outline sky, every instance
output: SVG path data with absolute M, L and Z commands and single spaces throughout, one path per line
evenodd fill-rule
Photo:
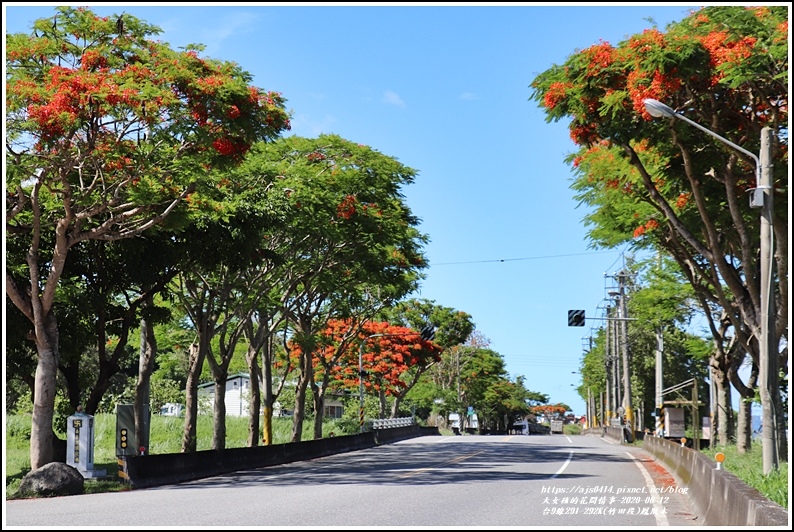
M 417 171 L 415 182 L 403 189 L 406 204 L 421 221 L 419 229 L 431 239 L 424 250 L 430 266 L 416 296 L 470 314 L 477 330 L 503 358 L 511 377 L 524 376 L 527 389 L 548 395 L 550 403 L 566 403 L 578 415 L 585 415 L 585 402 L 575 391 L 581 380 L 578 370 L 590 336 L 603 325 L 603 302 L 630 253 L 630 249 L 600 250 L 591 247 L 583 220 L 588 211 L 578 205 L 570 186 L 573 173 L 564 158 L 575 150 L 565 122 L 547 123 L 544 111 L 532 99 L 532 79 L 578 51 L 603 41 L 616 45 L 633 34 L 681 20 L 700 6 L 680 3 L 367 3 L 134 3 L 85 3 L 100 16 L 131 15 L 163 29 L 160 39 L 177 48 L 196 42 L 206 46 L 201 56 L 236 62 L 253 76 L 253 85 L 282 93 L 292 114 L 290 134 L 310 138 L 326 132 L 369 146 Z M 33 20 L 53 16 L 55 4 L 3 2 L 3 22 L 5 33 L 30 32 Z M 585 327 L 568 327 L 568 310 L 581 310 L 586 314 Z

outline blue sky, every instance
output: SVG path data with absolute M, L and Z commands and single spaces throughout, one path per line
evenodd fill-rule
M 293 114 L 291 135 L 314 137 L 321 133 L 334 133 L 395 158 L 418 172 L 415 183 L 403 189 L 407 204 L 422 221 L 420 230 L 431 238 L 425 250 L 430 266 L 417 296 L 470 314 L 492 349 L 503 356 L 511 376 L 523 375 L 528 388 L 548 395 L 551 402 L 569 404 L 578 416 L 585 413 L 585 402 L 574 392 L 581 379 L 576 373 L 591 329 L 600 327 L 600 308 L 613 274 L 622 268 L 625 250 L 591 250 L 582 221 L 587 212 L 578 206 L 569 187 L 572 173 L 564 158 L 575 149 L 565 123 L 546 123 L 544 113 L 531 98 L 530 82 L 539 74 L 576 52 L 604 40 L 615 45 L 634 33 L 682 19 L 697 5 L 674 3 L 609 4 L 521 3 L 460 3 L 347 4 L 229 3 L 222 4 L 87 3 L 98 15 L 129 14 L 162 28 L 161 39 L 176 48 L 195 42 L 207 46 L 202 55 L 236 62 L 252 74 L 255 86 L 283 93 Z M 6 33 L 28 32 L 34 19 L 52 16 L 54 4 L 3 3 L 3 23 Z M 568 309 L 584 309 L 588 317 L 585 328 L 567 326 Z

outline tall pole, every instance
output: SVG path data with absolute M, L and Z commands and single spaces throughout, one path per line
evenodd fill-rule
M 363 367 L 363 351 L 367 338 L 366 338 L 360 342 L 359 357 L 359 399 L 360 397 L 359 406 L 359 432 L 363 434 L 364 424 L 364 393 L 363 374 L 364 376 Z
M 715 414 L 714 406 L 715 402 L 715 389 L 713 380 L 714 378 L 714 372 L 709 360 L 708 368 L 709 390 L 709 421 L 710 425 L 709 438 L 709 448 L 714 449 L 716 439 Z
M 700 449 L 700 441 L 701 437 L 700 430 L 700 422 L 698 390 L 697 379 L 693 379 L 693 390 L 692 407 L 693 429 L 694 436 L 693 447 L 696 451 Z
M 628 325 L 626 319 L 627 309 L 625 291 L 625 279 L 626 273 L 623 269 L 619 274 L 620 292 L 619 300 L 621 321 L 619 323 L 621 331 L 620 338 L 620 347 L 623 364 L 623 406 L 626 419 L 626 425 L 630 434 L 630 441 L 634 441 L 634 430 L 635 430 L 633 409 L 631 387 L 631 375 L 628 342 L 628 333 L 627 329 Z
M 655 398 L 656 411 L 655 428 L 655 435 L 658 437 L 663 437 L 663 398 L 662 394 L 663 386 L 663 373 L 662 369 L 663 357 L 663 339 L 661 326 L 656 329 L 656 370 L 655 375 L 656 379 Z
M 603 427 L 607 427 L 606 419 L 608 419 L 606 403 L 606 392 L 601 392 L 599 395 L 599 400 L 601 412 L 599 426 Z
M 759 360 L 760 370 L 760 395 L 762 407 L 762 439 L 763 471 L 765 475 L 779 468 L 779 459 L 777 441 L 777 416 L 774 390 L 778 387 L 777 348 L 774 344 L 775 334 L 775 305 L 773 287 L 773 235 L 772 224 L 773 202 L 771 170 L 772 166 L 771 153 L 772 129 L 764 126 L 761 135 L 760 160 L 760 169 L 757 187 L 763 198 L 761 221 L 760 252 L 761 284 L 760 288 L 761 308 L 761 331 Z
M 608 320 L 606 327 L 606 338 L 605 361 L 606 376 L 604 417 L 604 426 L 610 426 L 612 415 L 612 396 L 613 386 L 612 377 L 613 371 L 611 353 L 611 332 L 612 322 Z M 608 310 L 608 316 L 610 311 Z
M 620 340 L 619 337 L 620 331 L 618 327 L 618 320 L 611 321 L 612 333 L 612 353 L 615 370 L 613 377 L 614 395 L 613 400 L 615 408 L 616 417 L 620 418 L 621 414 L 623 401 L 622 396 L 622 370 L 621 366 L 619 344 Z M 616 306 L 613 310 L 613 314 L 615 318 L 620 319 L 620 314 L 619 303 L 616 302 Z

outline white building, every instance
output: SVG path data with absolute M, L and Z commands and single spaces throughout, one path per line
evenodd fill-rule
M 225 389 L 225 404 L 227 416 L 241 417 L 248 415 L 248 404 L 250 393 L 250 378 L 248 373 L 237 373 L 227 377 Z M 199 412 L 203 414 L 211 414 L 214 408 L 215 388 L 215 383 L 212 381 L 198 386 L 198 394 Z
M 160 410 L 160 415 L 167 416 L 173 416 L 178 417 L 182 415 L 183 409 L 183 405 L 176 403 L 165 403 Z
M 250 377 L 248 373 L 238 373 L 228 376 L 225 389 L 225 403 L 227 416 L 234 416 L 239 417 L 248 416 L 248 409 L 250 394 Z M 215 388 L 215 382 L 208 382 L 198 386 L 199 413 L 204 414 L 211 414 L 214 406 Z M 331 394 L 326 394 L 324 402 L 324 417 L 341 418 L 344 410 L 341 402 Z M 281 404 L 276 402 L 273 410 L 274 416 L 292 415 L 292 411 L 283 409 Z

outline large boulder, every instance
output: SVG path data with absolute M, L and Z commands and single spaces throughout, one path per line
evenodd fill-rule
M 84 493 L 84 478 L 78 469 L 70 465 L 59 462 L 51 462 L 34 471 L 30 472 L 23 477 L 18 491 L 20 495 L 26 496 L 43 497 L 75 495 Z

